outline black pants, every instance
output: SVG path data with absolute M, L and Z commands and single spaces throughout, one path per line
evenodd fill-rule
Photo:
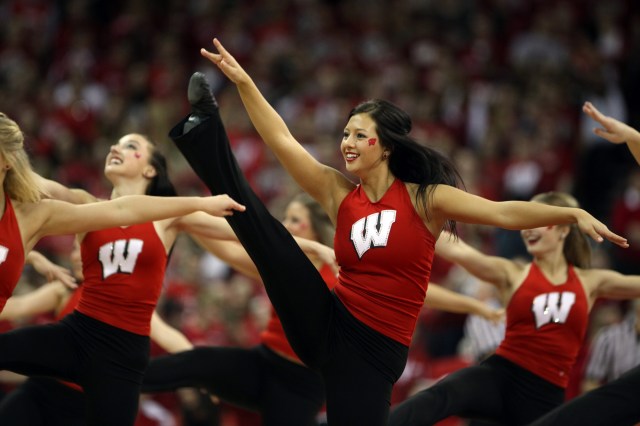
M 261 413 L 264 426 L 306 426 L 315 425 L 315 418 L 324 402 L 324 388 L 319 374 L 311 369 L 289 361 L 263 346 L 248 349 L 224 347 L 201 347 L 188 351 L 156 358 L 151 360 L 144 377 L 142 392 L 161 392 L 186 387 L 199 387 L 204 388 L 229 403 Z
M 629 371 L 619 378 L 611 382 L 572 400 L 550 412 L 531 424 L 531 426 L 614 426 L 630 426 L 640 422 L 640 405 L 637 398 L 640 394 L 640 366 Z
M 149 337 L 137 335 L 109 325 L 75 311 L 56 324 L 26 327 L 0 334 L 0 369 L 7 370 L 30 376 L 42 376 L 59 378 L 77 383 L 84 388 L 86 406 L 86 419 L 88 425 L 123 426 L 134 424 L 137 412 L 140 386 L 149 356 Z
M 445 418 L 453 415 L 490 420 L 507 426 L 524 425 L 548 412 L 562 403 L 564 396 L 564 389 L 553 384 L 497 355 L 493 355 L 478 365 L 462 369 L 449 375 L 431 387 L 420 392 L 395 407 L 390 416 L 389 426 L 421 426 L 432 425 Z
M 86 426 L 85 403 L 84 394 L 77 390 L 67 387 L 55 379 L 45 378 L 29 378 L 4 398 L 0 404 L 0 425 L 7 426 Z
M 247 207 L 246 212 L 235 214 L 227 219 L 260 272 L 268 295 L 279 316 L 288 339 L 297 354 L 307 366 L 320 371 L 325 385 L 328 418 L 331 425 L 386 425 L 392 387 L 403 371 L 407 355 L 407 347 L 371 329 L 353 317 L 329 290 L 318 271 L 299 248 L 290 234 L 269 212 L 251 189 L 233 157 L 220 116 L 216 114 L 182 136 L 185 119 L 172 129 L 170 135 L 193 169 L 214 194 L 227 194 Z

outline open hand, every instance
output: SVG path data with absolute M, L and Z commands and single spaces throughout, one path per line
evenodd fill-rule
M 239 84 L 249 80 L 249 76 L 237 62 L 233 56 L 228 52 L 218 40 L 217 38 L 213 38 L 213 44 L 218 53 L 214 53 L 202 48 L 200 52 L 202 56 L 208 59 L 218 67 L 230 80 L 236 84 Z
M 602 126 L 602 128 L 594 128 L 594 133 L 599 136 L 613 143 L 618 144 L 624 143 L 632 139 L 638 132 L 634 129 L 626 124 L 614 118 L 604 115 L 594 106 L 589 102 L 585 102 L 582 109 L 588 115 Z
M 627 249 L 629 246 L 627 239 L 614 233 L 608 229 L 608 227 L 588 213 L 582 209 L 582 214 L 579 218 L 577 224 L 580 230 L 598 242 L 602 242 L 606 239 L 619 246 Z

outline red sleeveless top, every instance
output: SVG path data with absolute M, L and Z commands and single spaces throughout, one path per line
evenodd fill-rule
M 423 305 L 429 280 L 434 253 L 435 239 L 416 212 L 404 183 L 397 178 L 378 202 L 371 202 L 360 185 L 347 195 L 339 207 L 334 245 L 336 257 L 341 268 L 335 293 L 351 314 L 373 329 L 409 347 L 419 312 Z
M 24 267 L 25 257 L 23 244 L 15 213 L 9 196 L 5 193 L 5 210 L 0 220 L 0 312 L 4 307 L 7 300 L 13 292 L 19 280 Z
M 157 234 L 153 222 L 143 224 L 112 228 L 87 233 L 81 244 L 81 251 L 84 279 L 82 296 L 77 307 L 78 311 L 95 319 L 136 334 L 149 336 L 151 317 L 162 289 L 167 259 L 167 254 L 164 245 Z
M 299 358 L 292 349 L 287 339 L 281 323 L 273 307 L 271 310 L 271 317 L 265 329 L 261 334 L 261 342 L 266 346 L 280 353 L 284 354 L 301 362 Z M 331 289 L 337 284 L 337 278 L 329 265 L 325 264 L 319 271 L 327 286 Z
M 575 362 L 586 332 L 589 312 L 587 296 L 572 266 L 568 266 L 567 281 L 559 286 L 551 284 L 533 261 L 528 275 L 522 284 L 513 295 L 506 309 L 507 317 L 505 338 L 496 351 L 497 354 L 526 369 L 548 381 L 566 389 L 569 379 L 569 374 Z

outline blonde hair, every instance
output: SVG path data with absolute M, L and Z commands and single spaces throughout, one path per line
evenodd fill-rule
M 29 159 L 27 154 L 24 149 L 24 135 L 16 122 L 7 117 L 4 113 L 0 112 L 0 154 L 10 167 L 7 171 L 4 182 L 4 189 L 7 195 L 13 200 L 24 202 L 38 202 L 41 198 L 41 194 L 37 183 L 33 175 Z
M 569 232 L 564 242 L 563 253 L 567 262 L 580 268 L 589 268 L 591 264 L 591 249 L 588 238 L 574 223 L 569 226 Z M 532 201 L 555 206 L 578 208 L 580 207 L 578 202 L 574 197 L 566 193 L 552 191 L 535 195 L 531 200 Z

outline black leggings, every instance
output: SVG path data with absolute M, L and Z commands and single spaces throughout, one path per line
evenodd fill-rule
M 0 403 L 0 425 L 5 426 L 83 426 L 87 424 L 85 418 L 85 401 L 83 393 L 64 385 L 55 379 L 40 378 L 30 378 L 7 395 Z
M 301 250 L 287 230 L 270 213 L 254 193 L 242 173 L 231 151 L 225 130 L 217 113 L 182 136 L 184 120 L 173 128 L 170 135 L 193 169 L 214 194 L 227 194 L 247 207 L 246 212 L 235 214 L 227 219 L 260 272 L 268 295 L 281 320 L 288 339 L 296 353 L 306 365 L 321 372 L 326 390 L 328 418 L 332 425 L 386 425 L 392 386 L 403 371 L 407 355 L 407 347 L 368 327 L 353 317 L 330 291 L 317 270 Z
M 59 378 L 77 383 L 84 388 L 88 425 L 120 426 L 133 425 L 137 412 L 140 386 L 148 360 L 150 343 L 148 336 L 137 335 L 109 325 L 75 311 L 56 324 L 26 327 L 0 334 L 0 369 L 7 370 L 30 376 L 43 376 Z
M 261 413 L 264 426 L 310 426 L 316 424 L 315 418 L 324 402 L 324 388 L 319 374 L 308 368 L 285 359 L 264 346 L 248 349 L 224 347 L 201 347 L 188 351 L 156 358 L 151 360 L 147 369 L 142 387 L 142 392 L 163 392 L 185 387 L 202 387 L 229 403 Z
M 561 404 L 564 398 L 564 390 L 557 386 L 497 355 L 493 355 L 476 366 L 464 368 L 449 375 L 434 385 L 418 393 L 392 409 L 389 426 L 421 426 L 432 425 L 443 419 L 453 415 L 494 421 L 509 426 L 524 425 L 544 414 Z
M 554 425 L 571 426 L 631 426 L 640 422 L 640 404 L 638 404 L 638 396 L 640 392 L 640 366 L 634 368 L 615 380 L 583 395 L 574 399 L 550 412 L 531 424 L 531 426 L 550 426 Z

